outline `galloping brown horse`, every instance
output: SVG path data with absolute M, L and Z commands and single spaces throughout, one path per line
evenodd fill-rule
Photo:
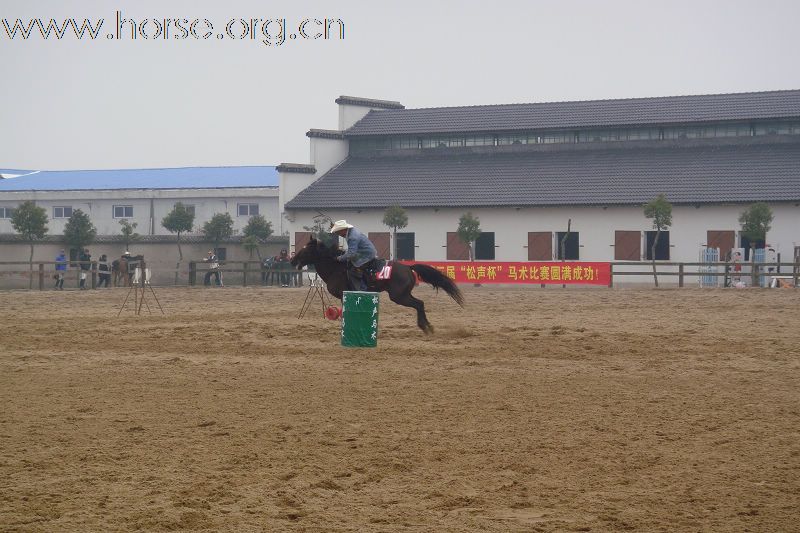
M 368 280 L 369 291 L 379 292 L 386 291 L 393 302 L 417 310 L 417 325 L 426 333 L 433 333 L 433 326 L 428 322 L 424 308 L 424 302 L 411 295 L 416 283 L 415 274 L 422 281 L 431 285 L 437 289 L 441 288 L 463 308 L 464 299 L 457 285 L 450 279 L 434 268 L 423 264 L 407 265 L 391 261 L 392 273 L 389 280 Z M 291 264 L 299 269 L 309 264 L 314 266 L 318 275 L 326 282 L 328 292 L 340 300 L 348 286 L 346 264 L 336 259 L 343 252 L 335 245 L 330 247 L 313 238 L 292 258 Z

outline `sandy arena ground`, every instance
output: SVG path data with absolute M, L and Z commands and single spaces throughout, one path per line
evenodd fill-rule
M 0 293 L 0 531 L 8 531 L 673 531 L 800 532 L 800 290 L 588 290 L 484 288 L 466 287 L 466 310 L 425 286 L 415 292 L 426 301 L 436 335 L 425 337 L 416 327 L 412 311 L 381 300 L 381 335 L 378 349 L 340 348 L 337 324 L 314 316 L 296 319 L 305 289 L 157 289 L 167 316 L 115 316 L 126 290 Z

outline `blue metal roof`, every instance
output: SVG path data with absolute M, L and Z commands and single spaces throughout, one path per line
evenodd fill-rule
M 88 170 L 66 171 L 32 171 L 28 174 L 13 178 L 0 180 L 0 191 L 63 190 L 105 190 L 128 189 L 173 189 L 206 188 L 263 187 L 277 187 L 279 183 L 278 174 L 274 166 L 245 166 L 241 167 L 200 167 L 156 169 Z
M 33 171 L 28 170 L 10 169 L 9 169 L 0 168 L 0 175 L 18 175 L 27 174 Z

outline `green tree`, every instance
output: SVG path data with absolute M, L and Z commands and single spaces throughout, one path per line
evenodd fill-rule
M 123 219 L 118 222 L 121 226 L 121 232 L 125 246 L 126 250 L 127 251 L 131 242 L 139 238 L 140 234 L 135 233 L 135 229 L 139 224 L 135 222 L 131 224 L 127 219 Z
M 758 242 L 766 241 L 766 236 L 770 229 L 774 216 L 768 204 L 762 202 L 758 202 L 751 205 L 744 211 L 740 214 L 739 221 L 741 225 L 741 232 L 750 242 L 751 251 L 750 256 L 752 263 L 754 260 L 754 251 Z
M 11 219 L 12 228 L 23 237 L 30 245 L 29 268 L 29 289 L 32 289 L 33 277 L 33 270 L 32 263 L 34 252 L 34 247 L 35 241 L 42 239 L 48 231 L 48 217 L 45 209 L 41 207 L 36 206 L 33 201 L 26 201 L 21 204 L 14 210 Z
M 176 266 L 175 279 L 176 286 L 179 280 L 179 275 L 183 258 L 181 244 L 181 233 L 192 231 L 195 217 L 194 212 L 189 210 L 183 203 L 177 202 L 172 210 L 163 218 L 161 223 L 164 228 L 171 233 L 177 234 L 177 243 L 179 254 L 179 259 Z
M 243 229 L 243 246 L 249 251 L 251 259 L 254 250 L 257 254 L 260 261 L 261 259 L 259 244 L 264 244 L 273 233 L 272 223 L 266 220 L 263 215 L 255 215 L 249 218 L 247 225 Z
M 206 238 L 212 242 L 214 249 L 218 248 L 221 241 L 231 237 L 233 233 L 233 221 L 229 213 L 217 213 L 208 221 L 203 226 L 202 231 Z
M 261 259 L 259 247 L 259 243 L 256 237 L 252 236 L 246 236 L 241 240 L 243 248 L 247 251 L 249 255 L 249 259 L 253 259 L 253 253 L 258 252 L 259 261 Z
M 322 241 L 327 246 L 331 246 L 336 243 L 338 244 L 338 237 L 330 233 L 329 231 L 333 224 L 331 218 L 326 215 L 320 213 L 313 218 L 313 224 L 310 226 L 303 226 L 304 230 L 312 233 L 312 234 L 316 239 Z
M 479 217 L 474 216 L 470 211 L 460 217 L 457 232 L 459 240 L 468 246 L 470 261 L 474 261 L 474 243 L 481 233 Z
M 391 259 L 397 259 L 397 230 L 405 228 L 408 224 L 408 217 L 405 209 L 399 206 L 390 206 L 385 210 L 383 218 L 383 224 L 393 229 L 392 240 L 392 255 Z
M 65 243 L 71 248 L 75 248 L 82 251 L 85 247 L 93 242 L 96 236 L 97 232 L 88 215 L 83 212 L 79 209 L 75 209 L 65 225 L 63 238 Z
M 644 206 L 644 214 L 646 218 L 653 220 L 653 227 L 657 231 L 651 249 L 651 257 L 655 286 L 658 287 L 658 282 L 656 266 L 656 248 L 662 231 L 666 231 L 672 224 L 672 206 L 666 198 L 663 192 Z

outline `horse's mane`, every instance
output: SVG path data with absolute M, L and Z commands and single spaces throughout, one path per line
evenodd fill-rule
M 339 247 L 338 242 L 334 242 L 334 243 L 330 245 L 326 245 L 322 240 L 317 240 L 317 250 L 320 256 L 324 258 L 335 259 L 343 253 L 344 253 Z

